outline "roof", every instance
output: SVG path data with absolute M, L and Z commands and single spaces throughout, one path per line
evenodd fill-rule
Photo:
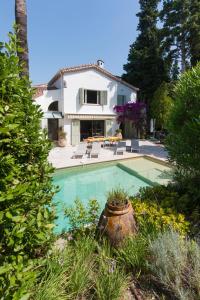
M 48 84 L 36 84 L 38 85 L 33 85 L 33 87 L 35 90 L 35 92 L 33 96 L 33 99 L 35 99 L 43 95 L 43 92 L 46 90 L 53 90 L 57 89 L 56 87 L 52 86 L 49 87 Z
M 123 80 L 119 77 L 112 74 L 106 70 L 100 67 L 96 64 L 83 64 L 85 65 L 81 65 L 72 67 L 63 68 L 58 71 L 49 82 L 48 85 L 49 86 L 50 86 L 65 73 L 71 73 L 85 70 L 94 69 L 99 72 L 112 79 L 122 84 L 127 86 L 135 91 L 139 91 L 139 88 L 136 87 L 130 84 Z

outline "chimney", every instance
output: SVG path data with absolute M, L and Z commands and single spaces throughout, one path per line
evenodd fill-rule
M 102 60 L 97 60 L 97 65 L 102 68 L 104 69 L 104 61 Z

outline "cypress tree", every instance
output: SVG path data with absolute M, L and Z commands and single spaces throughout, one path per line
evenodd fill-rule
M 188 35 L 189 37 L 188 28 L 188 24 L 190 12 L 189 11 L 189 0 L 163 0 L 163 7 L 160 13 L 160 18 L 163 23 L 162 34 L 162 43 L 165 55 L 171 66 L 173 67 L 174 61 L 180 60 L 181 64 L 181 72 L 185 71 L 189 63 L 189 52 Z
M 157 26 L 158 9 L 157 8 L 159 0 L 140 0 L 140 11 L 137 15 L 139 18 L 139 22 L 137 30 L 140 32 L 136 40 L 130 47 L 130 51 L 128 57 L 128 62 L 124 65 L 124 69 L 126 72 L 123 76 L 124 79 L 130 83 L 135 85 L 140 88 L 140 99 L 145 100 L 148 109 L 151 100 L 155 91 L 162 82 L 167 80 L 167 74 L 160 47 L 160 32 Z
M 196 65 L 199 60 L 200 62 L 200 0 L 192 0 L 190 4 L 190 10 L 189 27 L 188 25 L 189 31 L 189 44 L 191 61 L 191 65 L 194 66 Z

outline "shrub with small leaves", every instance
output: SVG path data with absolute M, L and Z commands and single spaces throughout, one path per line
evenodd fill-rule
M 98 222 L 100 211 L 100 207 L 98 201 L 94 199 L 89 200 L 87 205 L 84 205 L 78 198 L 74 200 L 74 205 L 71 207 L 67 207 L 65 210 L 65 215 L 68 219 L 69 224 L 70 226 L 70 230 L 75 234 L 83 234 L 88 233 L 89 230 L 91 232 L 90 233 L 95 231 L 96 226 Z
M 51 201 L 54 193 L 54 189 L 51 178 L 53 170 L 47 161 L 48 153 L 51 146 L 45 135 L 40 128 L 40 120 L 42 116 L 42 111 L 33 103 L 33 90 L 27 78 L 19 76 L 21 69 L 17 56 L 16 39 L 14 35 L 10 34 L 10 43 L 0 44 L 0 237 L 0 298 L 17 300 L 23 298 L 28 299 L 30 286 L 34 283 L 37 274 L 34 268 L 38 261 L 48 249 L 49 244 L 51 240 L 54 215 L 51 206 Z
M 165 230 L 171 228 L 172 228 L 177 231 L 182 235 L 185 236 L 189 229 L 189 222 L 185 220 L 185 218 L 183 214 L 179 214 L 168 208 L 166 209 L 162 208 L 159 204 L 147 202 L 144 202 L 138 199 L 134 198 L 132 201 L 132 204 L 134 209 L 136 220 L 139 226 L 140 230 L 144 229 L 144 231 L 147 227 L 152 227 L 152 230 L 159 231 Z
M 193 300 L 200 299 L 200 248 L 196 242 L 191 240 L 186 240 L 181 237 L 177 232 L 171 231 L 167 231 L 163 233 L 159 233 L 158 237 L 154 240 L 150 242 L 149 251 L 150 249 L 150 259 L 149 264 L 150 268 L 154 274 L 162 284 L 168 288 L 178 299 L 183 300 Z

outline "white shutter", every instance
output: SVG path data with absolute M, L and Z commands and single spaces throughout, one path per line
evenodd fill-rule
M 71 137 L 72 137 L 71 139 L 72 145 L 76 145 L 80 143 L 80 120 L 72 120 L 71 129 Z
M 100 94 L 100 104 L 103 105 L 107 105 L 107 91 L 101 91 Z
M 105 132 L 106 136 L 112 136 L 113 121 L 111 120 L 105 120 Z
M 80 105 L 83 105 L 84 103 L 84 89 L 83 88 L 79 88 L 79 101 Z

